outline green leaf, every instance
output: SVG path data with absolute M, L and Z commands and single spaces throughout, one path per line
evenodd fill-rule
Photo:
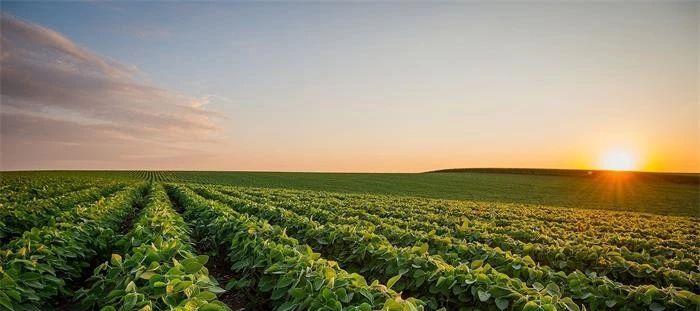
M 335 290 L 336 295 L 341 302 L 346 303 L 350 302 L 351 298 L 352 297 L 348 295 L 346 289 L 344 288 L 339 288 Z
M 389 279 L 386 286 L 388 287 L 386 288 L 392 288 L 392 287 L 401 277 L 401 275 L 399 274 Z
M 484 261 L 482 260 L 475 260 L 471 262 L 470 266 L 472 269 L 476 269 L 482 266 L 483 266 Z
M 8 297 L 0 297 L 0 306 L 3 306 L 9 310 L 12 311 L 14 310 L 12 303 Z
M 0 279 L 0 287 L 8 287 L 8 288 L 15 285 L 15 281 L 10 277 L 8 275 L 4 275 L 2 279 Z
M 220 294 L 225 292 L 227 291 L 222 288 L 217 286 L 211 286 L 208 290 L 213 293 Z
M 303 298 L 307 296 L 306 291 L 302 288 L 294 288 L 290 290 L 290 295 L 296 299 L 298 299 Z
M 496 300 L 495 298 L 495 303 L 499 310 L 504 310 L 508 307 L 509 303 L 510 302 L 506 299 L 502 298 L 497 298 Z
M 136 286 L 134 282 L 132 281 L 128 283 L 125 289 L 126 292 L 136 292 Z
M 198 311 L 224 311 L 228 309 L 216 303 L 207 303 L 199 307 Z
M 526 303 L 522 310 L 525 311 L 536 311 L 539 309 L 539 305 L 535 302 L 534 301 L 530 301 Z
M 211 292 L 206 291 L 200 293 L 196 296 L 197 298 L 209 301 L 217 298 L 216 294 L 215 294 Z
M 186 259 L 185 259 L 180 262 L 181 264 L 184 268 L 184 272 L 188 274 L 192 274 L 198 272 L 203 266 L 203 264 L 197 259 L 199 258 L 188 258 Z
M 544 311 L 557 311 L 556 307 L 552 304 L 545 304 L 541 306 L 541 309 Z
M 382 310 L 393 311 L 403 311 L 403 305 L 400 303 L 392 299 L 388 299 L 385 303 Z
M 122 256 L 118 254 L 112 254 L 111 257 L 111 263 L 116 266 L 121 266 L 122 262 Z
M 176 283 L 178 284 L 174 284 L 173 289 L 174 292 L 177 293 L 181 292 L 191 285 L 192 285 L 192 281 L 183 281 L 181 282 Z
M 542 291 L 544 289 L 544 285 L 542 285 L 542 284 L 538 282 L 534 282 L 533 284 L 533 288 L 537 290 L 538 291 Z
M 482 290 L 478 290 L 477 292 L 479 300 L 482 302 L 486 302 L 491 296 L 491 294 L 487 291 Z
M 580 311 L 580 309 L 578 305 L 574 303 L 574 302 L 571 298 L 567 297 L 561 299 L 562 304 L 564 304 L 565 308 L 569 311 Z
M 293 276 L 289 275 L 286 275 L 279 279 L 279 280 L 276 285 L 277 288 L 284 288 L 290 285 L 296 280 Z
M 206 265 L 209 259 L 209 256 L 205 255 L 200 255 L 196 257 L 199 262 L 203 265 Z
M 146 271 L 140 275 L 140 278 L 147 280 L 151 279 L 157 273 L 150 271 Z
M 560 294 L 560 290 L 559 286 L 554 283 L 549 283 L 546 288 L 547 293 L 551 296 L 559 296 Z
M 138 294 L 134 293 L 128 293 L 124 298 L 123 300 L 124 302 L 121 308 L 125 310 L 129 310 L 131 309 L 135 306 L 138 301 Z
M 27 282 L 29 281 L 33 281 L 41 279 L 41 274 L 34 272 L 26 272 L 21 275 L 20 280 Z

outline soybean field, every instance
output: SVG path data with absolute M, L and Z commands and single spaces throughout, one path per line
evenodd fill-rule
M 168 172 L 148 171 L 94 172 L 4 172 L 0 176 L 0 310 L 367 310 L 698 310 L 700 306 L 700 225 L 697 184 L 671 181 L 640 181 L 627 186 L 631 200 L 589 194 L 604 186 L 579 188 L 580 197 L 545 196 L 562 186 L 548 177 L 507 174 L 477 177 L 461 187 L 472 189 L 467 193 L 421 186 L 428 180 L 453 179 L 452 184 L 469 179 L 459 173 L 413 174 L 422 176 L 288 175 L 281 173 Z M 493 181 L 510 178 L 520 183 L 530 176 L 530 187 L 494 188 Z M 584 177 L 568 176 L 569 186 L 592 181 L 572 179 Z M 580 203 L 589 197 L 597 197 L 593 204 Z

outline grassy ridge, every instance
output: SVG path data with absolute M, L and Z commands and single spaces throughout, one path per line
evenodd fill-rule
M 687 184 L 700 185 L 700 173 L 672 173 L 621 171 L 597 170 L 558 169 L 517 168 L 453 168 L 451 169 L 444 169 L 426 172 L 429 173 L 481 173 L 504 174 L 544 175 L 557 176 L 572 176 L 588 178 L 598 178 L 608 176 L 616 176 L 625 175 L 640 180 L 655 182 L 669 182 Z
M 182 181 L 245 186 L 360 193 L 373 193 L 433 198 L 544 205 L 580 208 L 643 212 L 666 215 L 700 216 L 700 187 L 696 184 L 675 182 L 661 178 L 644 178 L 637 174 L 594 174 L 588 178 L 573 174 L 545 175 L 541 174 L 478 172 L 405 174 L 367 173 L 293 173 L 271 172 L 204 172 L 196 171 L 158 172 L 128 171 L 57 171 L 53 172 L 2 172 L 2 178 L 26 174 L 89 175 L 96 177 L 125 178 L 143 178 L 167 181 Z

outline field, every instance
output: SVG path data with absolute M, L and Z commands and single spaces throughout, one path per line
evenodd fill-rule
M 540 170 L 533 172 L 510 169 L 490 169 L 478 172 L 470 171 L 462 173 L 451 172 L 419 174 L 313 173 L 243 172 L 209 172 L 99 171 L 72 172 L 68 171 L 1 173 L 8 178 L 15 176 L 49 175 L 59 177 L 87 176 L 91 177 L 128 180 L 141 179 L 154 181 L 189 182 L 238 186 L 328 191 L 335 192 L 397 195 L 430 198 L 525 204 L 641 212 L 664 215 L 700 216 L 700 174 L 681 175 L 677 181 L 678 174 L 649 174 L 645 176 L 640 173 L 600 172 L 590 175 L 585 171 L 562 170 L 551 172 Z
M 10 172 L 0 176 L 0 310 L 337 310 L 698 310 L 700 306 L 700 261 L 699 190 L 696 176 L 647 176 L 621 173 L 563 174 L 548 172 L 535 174 L 518 171 L 454 172 L 419 174 L 361 174 L 206 172 L 95 171 L 91 172 Z

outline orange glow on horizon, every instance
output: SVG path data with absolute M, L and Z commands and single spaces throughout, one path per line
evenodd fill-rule
M 626 150 L 613 150 L 605 153 L 601 157 L 599 165 L 601 169 L 619 171 L 627 171 L 638 170 L 639 168 L 638 162 L 639 162 L 638 156 L 631 152 Z

